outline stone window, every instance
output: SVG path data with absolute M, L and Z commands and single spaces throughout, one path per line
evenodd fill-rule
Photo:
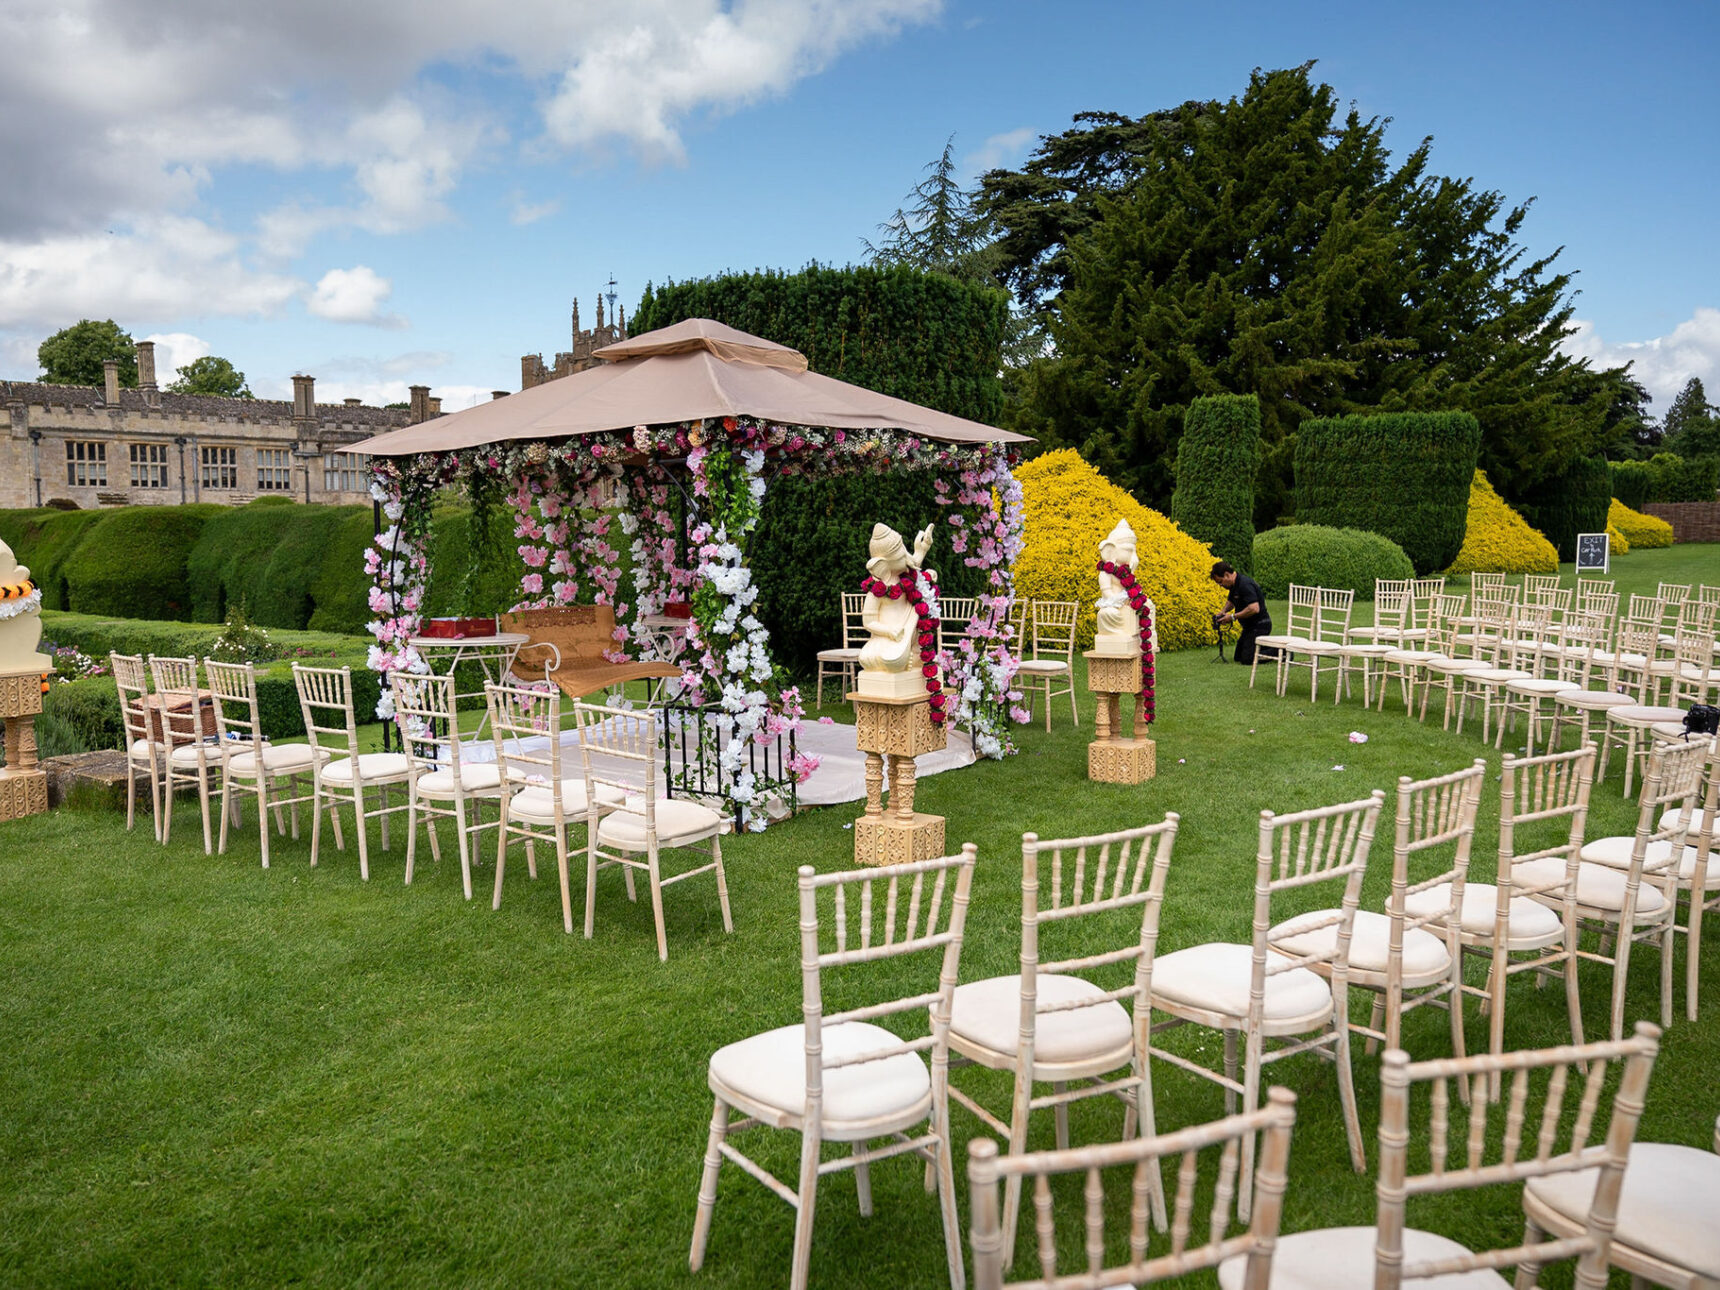
M 351 453 L 325 453 L 325 490 L 332 492 L 368 492 L 368 455 Z
M 286 449 L 258 449 L 257 454 L 257 487 L 259 491 L 288 491 L 291 486 L 291 462 L 290 451 Z
M 236 490 L 238 485 L 237 449 L 233 447 L 206 447 L 200 447 L 201 477 L 201 487 L 216 490 Z
M 168 486 L 167 469 L 167 444 L 131 443 L 129 447 L 130 475 L 130 486 L 135 489 L 164 489 Z
M 106 443 L 94 441 L 66 441 L 67 482 L 70 487 L 107 487 L 106 454 Z

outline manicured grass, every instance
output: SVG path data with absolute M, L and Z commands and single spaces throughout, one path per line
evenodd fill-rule
M 490 862 L 477 867 L 475 901 L 462 901 L 450 835 L 437 865 L 421 843 L 417 880 L 405 888 L 400 839 L 361 884 L 355 854 L 327 850 L 312 871 L 305 841 L 278 840 L 263 871 L 250 818 L 225 857 L 204 857 L 188 813 L 165 849 L 111 813 L 74 809 L 0 827 L 0 936 L 8 972 L 0 1003 L 5 1101 L 0 1134 L 0 1282 L 10 1285 L 198 1284 L 752 1286 L 785 1281 L 794 1220 L 790 1209 L 736 1169 L 724 1168 L 706 1269 L 692 1276 L 685 1261 L 710 1109 L 705 1063 L 719 1045 L 800 1016 L 795 867 L 847 868 L 854 807 L 823 808 L 725 847 L 737 931 L 725 936 L 708 878 L 666 893 L 671 961 L 657 962 L 648 903 L 629 904 L 616 873 L 601 882 L 595 940 L 563 935 L 553 861 L 534 883 L 512 858 L 500 911 L 489 909 Z M 1083 777 L 1093 704 L 1084 693 L 1078 730 L 1061 700 L 1049 736 L 1039 725 L 1018 731 L 1021 756 L 921 781 L 919 807 L 947 816 L 951 847 L 972 840 L 980 855 L 962 979 L 1013 971 L 1019 941 L 1019 835 L 1089 833 L 1182 813 L 1165 908 L 1161 953 L 1210 939 L 1247 940 L 1258 813 L 1343 801 L 1498 755 L 1488 746 L 1407 720 L 1394 697 L 1383 713 L 1273 694 L 1198 650 L 1164 658 L 1159 671 L 1159 778 L 1140 789 L 1092 785 Z M 874 1168 L 875 1217 L 859 1219 L 848 1177 L 828 1179 L 821 1193 L 812 1264 L 814 1285 L 939 1286 L 943 1277 L 942 1231 L 916 1162 Z M 1304 1056 L 1271 1069 L 1300 1096 L 1284 1228 L 1371 1222 L 1374 1178 L 1349 1170 L 1332 1067 Z M 1676 1014 L 1651 1084 L 1642 1137 L 1707 1146 L 1719 1106 L 1712 1074 L 1720 1065 L 1720 937 L 1710 933 L 1703 962 L 1709 998 L 1697 1025 L 1683 1021 L 1681 939 Z M 1522 1222 L 1511 1194 L 1491 1192 L 1411 1209 L 1411 1221 L 1477 1242 L 1515 1240 Z M 1685 547 L 1629 555 L 1614 566 L 1622 590 L 1714 578 L 1717 547 Z M 1562 991 L 1517 980 L 1510 1000 L 1508 1043 L 1527 1048 L 1566 1038 Z M 1156 1066 L 1158 1125 L 1167 1130 L 1221 1114 L 1218 1089 Z M 1614 774 L 1595 793 L 1589 836 L 1631 832 L 1636 817 Z M 1356 1052 L 1355 1071 L 1370 1168 L 1377 1158 L 1378 1059 Z M 1425 1009 L 1409 1016 L 1405 1044 L 1419 1057 L 1448 1052 L 1445 1018 Z M 1075 1142 L 1099 1142 L 1120 1132 L 1121 1108 L 1090 1102 L 1072 1114 Z M 1489 774 L 1472 875 L 1490 877 L 1497 847 L 1497 784 Z M 1657 1014 L 1656 954 L 1637 951 L 1627 1016 Z M 1584 968 L 1584 1017 L 1591 1038 L 1606 1031 L 1608 974 Z M 1362 904 L 1379 908 L 1390 865 L 1389 804 Z M 790 1179 L 799 1140 L 782 1134 L 759 1154 Z M 966 1223 L 965 1145 L 976 1123 L 955 1111 L 958 1187 Z M 1182 1031 L 1177 1045 L 1217 1061 L 1218 1042 Z M 1051 1145 L 1050 1116 L 1035 1125 L 1034 1146 Z M 1077 1221 L 1079 1184 L 1059 1196 Z M 1486 1043 L 1471 1006 L 1470 1047 Z M 1005 1081 L 976 1081 L 1006 1103 Z

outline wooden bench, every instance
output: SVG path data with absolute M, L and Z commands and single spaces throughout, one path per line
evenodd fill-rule
M 521 674 L 539 673 L 573 699 L 578 699 L 635 680 L 659 681 L 682 676 L 681 668 L 675 664 L 655 661 L 610 662 L 603 654 L 615 648 L 613 605 L 599 604 L 524 610 L 499 615 L 499 631 L 526 634 L 530 639 L 517 653 L 514 670 Z

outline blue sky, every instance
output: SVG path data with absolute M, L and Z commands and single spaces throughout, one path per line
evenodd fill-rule
M 1392 118 L 1386 138 L 1400 154 L 1431 134 L 1433 168 L 1535 203 L 1522 240 L 1578 273 L 1574 349 L 1608 365 L 1632 358 L 1659 411 L 1691 374 L 1720 392 L 1720 5 L 1711 0 L 1635 4 L 980 3 L 976 0 L 632 0 L 516 0 L 504 7 L 468 0 L 302 0 L 282 7 L 230 1 L 0 0 L 0 47 L 11 51 L 0 100 L 0 377 L 33 378 L 39 340 L 80 316 L 113 317 L 137 337 L 156 336 L 163 367 L 212 351 L 234 360 L 259 395 L 285 397 L 294 371 L 316 375 L 318 399 L 403 400 L 407 383 L 428 383 L 451 410 L 518 384 L 520 354 L 566 348 L 572 298 L 589 326 L 598 289 L 613 275 L 629 309 L 647 281 L 855 259 L 950 135 L 968 172 L 1023 160 L 1039 134 L 1061 132 L 1079 110 L 1143 111 L 1242 93 L 1250 70 L 1317 61 L 1316 74 L 1365 114 Z

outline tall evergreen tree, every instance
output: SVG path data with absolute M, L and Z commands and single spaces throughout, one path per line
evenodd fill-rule
M 1669 406 L 1663 421 L 1665 449 L 1681 457 L 1690 458 L 1720 454 L 1720 408 L 1708 403 L 1701 378 L 1691 377 Z

